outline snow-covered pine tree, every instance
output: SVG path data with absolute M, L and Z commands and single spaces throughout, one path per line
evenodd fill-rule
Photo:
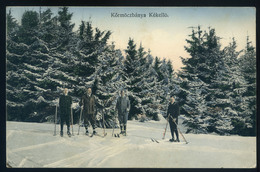
M 161 88 L 160 87 L 160 92 L 161 104 L 167 104 L 169 100 L 171 91 L 170 88 L 172 76 L 171 75 L 173 74 L 170 74 L 169 66 L 165 58 L 161 61 L 161 64 L 159 68 L 159 70 L 161 74 L 161 78 L 160 78 L 161 80 L 159 81 Z
M 78 31 L 75 39 L 71 41 L 71 45 L 73 45 L 70 49 L 70 54 L 69 63 L 68 74 L 76 81 L 71 83 L 72 93 L 77 99 L 75 101 L 79 102 L 84 93 L 86 88 L 90 87 L 92 88 L 92 92 L 96 97 L 98 103 L 97 106 L 99 110 L 98 113 L 100 117 L 100 111 L 104 106 L 104 102 L 101 100 L 102 96 L 97 94 L 100 87 L 100 82 L 102 74 L 102 69 L 103 65 L 102 65 L 104 54 L 108 49 L 107 41 L 111 35 L 111 31 L 101 31 L 97 28 L 93 28 L 91 22 L 82 21 Z M 76 111 L 76 115 L 78 118 L 79 106 Z
M 131 102 L 131 107 L 129 115 L 129 119 L 136 117 L 140 114 L 145 115 L 149 118 L 156 120 L 158 120 L 158 112 L 159 102 L 157 98 L 157 91 L 156 87 L 157 81 L 157 74 L 154 68 L 153 63 L 153 58 L 149 51 L 147 56 L 145 50 L 141 43 L 139 47 L 136 51 L 136 45 L 133 39 L 130 38 L 128 44 L 126 52 L 125 68 L 124 73 L 127 76 L 123 78 L 126 83 L 129 93 L 129 98 Z
M 73 56 L 71 52 L 72 47 L 74 47 L 75 34 L 74 35 L 73 30 L 74 24 L 71 24 L 71 18 L 73 14 L 68 12 L 68 7 L 64 7 L 60 8 L 59 7 L 58 16 L 53 17 L 50 22 L 48 18 L 49 15 L 46 10 L 46 17 L 42 17 L 43 22 L 47 17 L 47 28 L 43 31 L 49 33 L 48 38 L 52 41 L 48 41 L 50 48 L 50 53 L 53 58 L 50 65 L 50 70 L 46 71 L 46 75 L 45 82 L 50 82 L 56 85 L 52 86 L 56 88 L 55 93 L 57 93 L 55 97 L 58 98 L 57 96 L 62 93 L 61 89 L 67 87 L 70 95 L 73 88 L 71 87 L 76 84 L 76 80 L 71 75 L 71 68 L 72 64 L 71 63 Z
M 137 83 L 141 81 L 142 80 L 140 71 L 141 63 L 138 53 L 136 49 L 136 44 L 135 44 L 133 39 L 129 38 L 127 49 L 125 50 L 126 56 L 125 62 L 124 65 L 125 66 L 124 75 L 125 77 L 123 78 L 127 85 L 127 88 L 123 88 L 128 90 L 127 92 L 129 97 L 130 103 L 131 101 L 131 106 L 129 114 L 129 119 L 131 119 L 135 117 L 139 114 L 142 114 L 143 112 L 141 104 L 141 99 L 140 99 L 138 94 L 141 90 Z
M 41 34 L 39 27 L 39 14 L 34 11 L 27 11 L 22 15 L 21 25 L 17 31 L 12 39 L 8 39 L 7 44 L 7 60 L 9 64 L 9 67 L 7 65 L 7 98 L 8 102 L 13 102 L 10 107 L 7 102 L 8 110 L 9 108 L 8 116 L 10 120 L 20 120 L 43 121 L 44 119 L 42 114 L 47 112 L 45 108 L 48 106 L 48 102 L 44 99 L 42 94 L 45 90 L 40 87 L 42 83 L 38 81 L 43 79 L 43 73 L 48 69 L 49 51 L 46 42 L 40 39 Z M 16 107 L 17 103 L 20 106 L 14 111 L 11 107 Z M 17 115 L 21 116 L 17 119 Z M 12 68 L 8 68 L 11 66 L 13 66 Z M 16 116 L 13 119 L 13 115 Z
M 241 134 L 235 130 L 241 129 L 241 126 L 237 123 L 244 123 L 244 118 L 243 120 L 242 114 L 244 114 L 246 103 L 243 99 L 243 95 L 246 90 L 245 86 L 246 83 L 243 77 L 239 68 L 238 57 L 240 53 L 236 51 L 236 42 L 233 37 L 232 42 L 228 46 L 224 48 L 223 53 L 223 59 L 221 63 L 217 67 L 218 71 L 215 79 L 213 79 L 211 84 L 214 89 L 214 99 L 215 105 L 214 103 L 215 108 L 213 109 L 218 109 L 218 120 L 214 123 L 216 123 L 216 129 L 218 133 L 223 134 L 230 134 L 228 133 Z
M 52 13 L 50 9 L 40 13 L 40 15 L 34 11 L 26 11 L 22 18 L 22 24 L 16 34 L 17 36 L 12 41 L 14 42 L 8 42 L 7 58 L 20 64 L 16 72 L 8 71 L 7 73 L 7 77 L 12 85 L 13 80 L 14 81 L 21 84 L 24 83 L 24 87 L 20 88 L 19 84 L 12 89 L 16 90 L 20 90 L 20 94 L 16 94 L 13 91 L 14 97 L 21 94 L 22 99 L 21 102 L 25 105 L 18 110 L 18 114 L 25 115 L 19 119 L 22 120 L 44 121 L 49 120 L 48 116 L 53 116 L 57 99 L 61 93 L 62 90 L 58 88 L 68 87 L 71 91 L 71 85 L 76 83 L 75 79 L 71 76 L 68 70 L 69 66 L 68 62 L 72 56 L 69 50 L 72 45 L 74 37 L 72 30 L 74 24 L 70 24 L 71 15 L 66 8 L 60 8 L 59 16 L 52 17 Z M 12 58 L 14 50 L 21 56 L 17 59 L 18 56 Z M 14 113 L 9 110 L 10 118 Z M 18 73 L 17 77 L 14 77 L 14 73 Z M 24 79 L 21 83 L 20 79 Z M 66 17 L 68 21 L 64 20 Z M 15 45 L 18 48 L 14 48 Z M 15 102 L 19 102 L 17 99 Z
M 9 11 L 6 16 L 6 23 L 7 37 L 8 35 L 7 39 L 15 35 L 11 35 L 17 30 L 19 25 L 18 24 L 17 20 L 12 16 L 11 9 L 9 9 Z
M 155 57 L 154 68 L 158 75 L 157 78 L 158 78 L 158 82 L 160 82 L 163 78 L 162 73 L 160 71 L 160 66 L 162 62 L 161 61 L 159 58 L 160 57 L 155 56 L 157 57 Z
M 245 79 L 247 83 L 246 88 L 247 86 L 246 91 L 243 95 L 244 101 L 247 102 L 247 106 L 248 105 L 243 113 L 244 123 L 246 125 L 242 125 L 242 132 L 240 129 L 240 133 L 243 135 L 247 135 L 254 136 L 256 135 L 256 55 L 255 48 L 254 48 L 249 40 L 249 36 L 247 36 L 247 44 L 244 51 L 243 50 L 243 54 L 239 59 L 239 66 L 241 70 L 242 74 Z
M 176 98 L 176 99 L 181 106 L 182 104 L 182 96 L 180 96 L 181 91 L 181 87 L 180 86 L 181 80 L 177 73 L 173 68 L 172 63 L 171 59 L 170 61 L 169 59 L 167 62 L 169 76 L 170 86 L 169 84 L 170 95 L 174 95 Z
M 11 13 L 11 9 L 10 9 L 6 17 L 6 28 L 7 30 L 6 41 L 6 91 L 7 101 L 6 99 L 7 111 L 8 115 L 7 116 L 7 120 L 19 120 L 23 119 L 22 113 L 18 113 L 20 108 L 24 107 L 24 105 L 21 100 L 22 99 L 17 96 L 18 91 L 21 95 L 21 92 L 14 87 L 19 86 L 19 82 L 16 82 L 19 77 L 18 73 L 14 73 L 19 70 L 18 69 L 18 65 L 22 65 L 21 58 L 21 56 L 27 48 L 26 46 L 22 44 L 20 45 L 16 43 L 17 39 L 18 39 L 17 34 L 17 30 L 18 30 L 20 26 L 18 24 L 17 20 L 14 19 Z
M 74 47 L 75 43 L 76 36 L 73 31 L 74 25 L 71 21 L 72 13 L 69 13 L 68 7 L 60 7 L 57 16 L 52 17 L 52 12 L 48 9 L 41 13 L 41 19 L 40 17 L 41 25 L 40 30 L 44 33 L 42 39 L 48 41 L 48 46 L 50 50 L 50 55 L 49 66 L 48 70 L 46 70 L 44 74 L 44 79 L 40 82 L 46 83 L 44 87 L 51 89 L 51 92 L 47 92 L 43 95 L 45 99 L 51 99 L 50 108 L 55 109 L 55 105 L 57 104 L 59 96 L 63 94 L 63 90 L 65 87 L 69 89 L 69 95 L 71 95 L 74 102 L 78 100 L 73 91 L 74 88 L 77 83 L 76 79 L 72 76 L 71 68 L 72 64 L 70 62 L 74 57 L 71 52 L 72 47 Z M 48 120 L 53 120 L 53 115 L 51 115 Z
M 96 81 L 96 93 L 98 104 L 98 119 L 101 119 L 98 124 L 102 125 L 102 113 L 104 113 L 105 123 L 106 127 L 110 127 L 113 125 L 115 114 L 115 105 L 121 89 L 126 87 L 125 83 L 122 80 L 123 68 L 124 70 L 123 62 L 124 58 L 120 50 L 116 50 L 114 45 L 112 42 L 112 45 L 107 45 L 107 47 L 98 57 L 100 67 L 97 74 Z
M 219 39 L 216 35 L 214 29 L 209 28 L 209 32 L 202 33 L 199 25 L 197 30 L 192 29 L 191 40 L 186 40 L 189 46 L 185 46 L 186 51 L 190 54 L 191 58 L 181 58 L 184 65 L 183 70 L 178 74 L 183 80 L 181 85 L 182 89 L 182 93 L 185 97 L 184 100 L 183 111 L 187 118 L 184 122 L 191 121 L 195 119 L 200 119 L 198 123 L 194 122 L 194 124 L 198 124 L 193 126 L 192 122 L 189 122 L 188 126 L 190 131 L 197 132 L 217 132 L 216 126 L 216 122 L 218 119 L 218 113 L 215 108 L 214 92 L 214 88 L 211 84 L 212 80 L 216 77 L 217 70 L 218 70 L 217 66 L 221 64 L 222 58 L 220 48 Z M 204 125 L 204 128 L 198 127 Z
M 157 100 L 159 101 L 159 108 L 161 112 L 159 112 L 163 114 L 164 117 L 166 114 L 167 108 L 168 102 L 169 104 L 169 99 L 171 95 L 175 95 L 176 96 L 179 92 L 179 85 L 178 87 L 179 82 L 176 77 L 174 70 L 172 66 L 172 62 L 170 60 L 166 61 L 165 57 L 162 61 L 160 58 L 156 57 L 155 60 L 153 67 L 156 73 L 156 79 L 157 79 L 155 87 L 155 93 L 157 94 L 156 99 Z M 179 96 L 175 97 L 178 98 L 178 97 Z
M 157 74 L 154 68 L 153 63 L 154 58 L 153 57 L 150 53 L 150 51 L 149 50 L 147 55 L 144 54 L 147 54 L 143 52 L 143 48 L 140 44 L 138 51 L 140 62 L 139 70 L 140 76 L 140 81 L 136 83 L 136 86 L 139 87 L 140 91 L 138 94 L 140 99 L 141 99 L 142 112 L 149 118 L 153 119 L 154 120 L 159 120 L 158 115 L 160 106 L 159 101 L 157 98 L 158 96 L 157 91 L 158 93 L 157 87 L 156 87 L 158 83 L 157 80 Z

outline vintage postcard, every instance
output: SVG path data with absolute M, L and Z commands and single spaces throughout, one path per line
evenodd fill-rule
M 45 6 L 6 6 L 6 167 L 19 168 L 160 168 L 256 168 L 257 161 L 256 142 L 256 9 L 252 7 L 157 7 Z

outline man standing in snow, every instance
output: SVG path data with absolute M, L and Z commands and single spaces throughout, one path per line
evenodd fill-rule
M 130 102 L 127 96 L 125 95 L 124 90 L 121 90 L 121 94 L 117 101 L 116 105 L 116 109 L 118 112 L 118 118 L 120 125 L 120 130 L 121 130 L 120 134 L 122 134 L 126 135 L 126 126 L 128 118 L 128 114 L 130 109 Z
M 84 124 L 86 131 L 86 135 L 90 134 L 89 133 L 88 129 L 89 123 L 90 122 L 92 126 L 93 130 L 93 134 L 97 134 L 96 130 L 95 132 L 96 114 L 96 102 L 95 98 L 92 94 L 92 90 L 91 88 L 87 88 L 85 93 L 82 97 L 80 102 L 80 106 L 84 105 L 83 106 L 83 114 Z
M 64 94 L 60 96 L 59 100 L 60 114 L 60 118 L 61 124 L 60 122 L 61 128 L 60 134 L 62 138 L 63 134 L 63 126 L 64 122 L 66 122 L 67 128 L 67 133 L 70 137 L 71 136 L 70 129 L 70 115 L 71 111 L 72 99 L 68 94 L 68 90 L 66 87 L 64 90 Z
M 173 138 L 168 141 L 175 142 L 179 142 L 179 136 L 177 128 L 178 121 L 178 117 L 180 113 L 179 106 L 177 102 L 175 102 L 175 98 L 172 96 L 171 95 L 170 102 L 170 103 L 168 107 L 167 114 L 170 126 L 171 133 L 172 137 Z M 174 134 L 175 132 L 177 138 L 175 141 L 174 138 Z

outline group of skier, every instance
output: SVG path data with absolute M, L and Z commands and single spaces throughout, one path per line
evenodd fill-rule
M 97 110 L 96 105 L 96 100 L 92 92 L 92 88 L 87 88 L 79 103 L 82 111 L 82 116 L 84 121 L 85 133 L 86 135 L 90 135 L 88 129 L 90 123 L 93 129 L 92 135 L 97 135 L 96 128 L 96 114 Z M 66 87 L 64 90 L 64 94 L 61 95 L 59 99 L 60 115 L 60 136 L 63 136 L 63 126 L 65 121 L 67 127 L 67 134 L 71 137 L 70 128 L 70 116 L 72 112 L 71 110 L 72 102 L 72 98 L 68 94 L 68 90 Z M 116 110 L 118 115 L 118 119 L 120 127 L 120 134 L 126 136 L 126 131 L 129 109 L 130 111 L 130 103 L 129 99 L 124 90 L 120 90 L 120 95 L 116 103 Z M 175 96 L 171 96 L 167 111 L 167 124 L 169 121 L 171 134 L 172 138 L 168 141 L 173 142 L 179 142 L 179 134 L 177 129 L 178 121 L 178 117 L 180 113 L 179 106 L 174 97 Z M 174 133 L 176 136 L 176 141 L 174 138 Z
M 92 126 L 94 135 L 97 135 L 96 128 L 96 111 L 97 113 L 96 104 L 96 100 L 93 94 L 92 95 L 92 90 L 91 88 L 87 88 L 79 103 L 80 107 L 81 107 L 85 130 L 86 130 L 85 134 L 89 136 L 89 130 L 88 132 L 89 124 Z M 70 137 L 71 136 L 70 129 L 70 120 L 72 100 L 71 96 L 68 95 L 68 90 L 66 87 L 64 90 L 64 94 L 61 95 L 59 99 L 60 115 L 60 136 L 63 136 L 63 128 L 64 122 L 66 123 L 67 127 L 67 133 Z M 121 133 L 119 134 L 126 135 L 126 130 L 128 115 L 130 108 L 130 102 L 127 96 L 125 95 L 124 90 L 121 90 L 120 95 L 117 101 L 116 106 Z

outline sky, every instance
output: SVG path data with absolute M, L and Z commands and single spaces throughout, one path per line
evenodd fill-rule
M 237 51 L 242 50 L 246 45 L 246 39 L 248 34 L 254 48 L 256 44 L 256 9 L 253 7 L 79 7 L 71 6 L 68 11 L 73 14 L 72 19 L 72 23 L 75 23 L 74 31 L 78 30 L 81 21 L 91 21 L 93 27 L 97 27 L 101 30 L 108 30 L 113 31 L 109 42 L 115 42 L 116 48 L 121 49 L 123 53 L 126 48 L 129 38 L 133 38 L 138 47 L 142 44 L 146 51 L 151 50 L 151 54 L 155 57 L 170 59 L 172 62 L 174 70 L 177 71 L 183 66 L 180 57 L 188 58 L 189 56 L 185 51 L 184 46 L 187 46 L 186 39 L 188 39 L 192 31 L 190 27 L 196 27 L 200 25 L 202 30 L 208 30 L 208 27 L 215 28 L 217 36 L 221 38 L 220 42 L 223 48 L 229 44 L 233 37 L 234 37 L 237 42 Z M 7 7 L 7 13 L 11 8 L 12 16 L 20 23 L 22 14 L 27 10 L 34 10 L 39 12 L 40 7 L 20 7 Z M 146 17 L 115 17 L 114 13 L 123 14 L 132 14 L 130 13 L 146 15 Z M 41 7 L 42 12 L 43 11 L 48 8 L 52 10 L 53 14 L 56 15 L 59 7 L 45 7 Z M 150 13 L 166 14 L 169 17 L 149 17 Z

